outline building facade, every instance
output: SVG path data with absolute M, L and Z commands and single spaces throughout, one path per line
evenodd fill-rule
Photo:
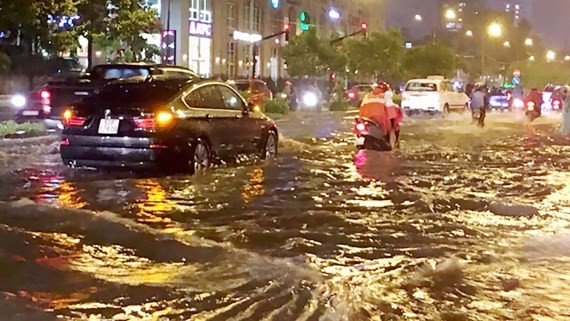
M 286 77 L 286 66 L 281 54 L 281 49 L 286 44 L 284 35 L 264 40 L 259 40 L 282 31 L 285 25 L 290 26 L 290 38 L 302 32 L 300 25 L 300 15 L 303 11 L 310 19 L 310 27 L 316 29 L 321 36 L 329 36 L 333 34 L 343 35 L 359 30 L 361 23 L 366 23 L 370 31 L 384 31 L 384 17 L 385 13 L 383 1 L 358 0 L 198 0 L 148 0 L 150 4 L 160 9 L 161 23 L 165 29 L 176 30 L 176 49 L 175 60 L 177 65 L 187 67 L 206 77 L 238 78 L 255 77 L 276 79 Z

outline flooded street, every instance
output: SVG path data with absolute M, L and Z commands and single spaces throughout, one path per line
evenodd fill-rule
M 452 114 L 448 119 L 417 117 L 403 123 L 401 150 L 391 153 L 355 150 L 351 115 L 322 113 L 318 114 L 297 114 L 278 120 L 282 138 L 279 159 L 269 163 L 246 159 L 197 175 L 143 176 L 126 173 L 76 172 L 62 166 L 57 153 L 57 137 L 42 138 L 32 142 L 0 145 L 0 160 L 4 168 L 0 178 L 0 320 L 447 320 L 570 320 L 570 140 L 557 134 L 558 118 L 548 115 L 527 126 L 517 114 L 490 114 L 485 130 L 471 125 L 468 116 Z

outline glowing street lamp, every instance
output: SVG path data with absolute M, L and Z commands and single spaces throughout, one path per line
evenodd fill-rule
M 422 21 L 423 19 L 423 18 L 420 14 L 416 14 L 414 18 L 416 21 Z
M 525 45 L 529 47 L 532 46 L 533 46 L 534 43 L 532 38 L 527 38 L 524 43 L 525 43 Z
M 549 50 L 546 55 L 546 60 L 550 62 L 555 60 L 556 58 L 556 53 L 554 51 L 550 50 Z
M 505 41 L 503 45 L 504 45 L 504 47 L 510 48 L 511 46 L 510 42 L 509 41 Z
M 336 8 L 332 7 L 331 7 L 328 12 L 328 16 L 331 21 L 335 22 L 339 20 L 340 18 L 340 13 Z
M 530 56 L 529 59 L 529 61 L 535 61 L 535 56 Z
M 566 61 L 570 61 L 570 55 L 566 55 L 568 56 L 565 56 L 564 60 Z
M 494 38 L 498 38 L 502 36 L 503 32 L 503 28 L 502 27 L 499 23 L 495 22 L 492 22 L 488 27 L 487 31 L 489 36 Z
M 473 32 L 470 30 L 469 29 L 466 33 L 466 36 L 471 37 L 473 37 Z
M 448 9 L 445 14 L 445 18 L 450 21 L 453 21 L 457 19 L 457 14 L 455 10 L 453 9 Z

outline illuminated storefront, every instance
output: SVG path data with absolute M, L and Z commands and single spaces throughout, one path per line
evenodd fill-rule
M 189 40 L 189 49 L 188 58 L 189 68 L 196 72 L 200 75 L 206 77 L 210 77 L 212 73 L 211 67 L 212 37 L 212 14 L 210 10 L 209 0 L 193 0 L 192 5 L 196 7 L 190 7 Z

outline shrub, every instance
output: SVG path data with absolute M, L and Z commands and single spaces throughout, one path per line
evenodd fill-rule
M 46 130 L 42 123 L 17 123 L 13 121 L 8 121 L 6 122 L 0 122 L 0 137 L 5 137 L 22 133 L 25 133 L 26 136 L 34 136 L 44 134 Z
M 265 112 L 267 113 L 282 114 L 287 114 L 290 109 L 290 105 L 288 100 L 284 98 L 280 97 L 276 97 L 265 105 Z
M 330 105 L 329 107 L 330 111 L 346 111 L 350 109 L 351 107 L 349 103 L 345 101 L 333 101 Z

